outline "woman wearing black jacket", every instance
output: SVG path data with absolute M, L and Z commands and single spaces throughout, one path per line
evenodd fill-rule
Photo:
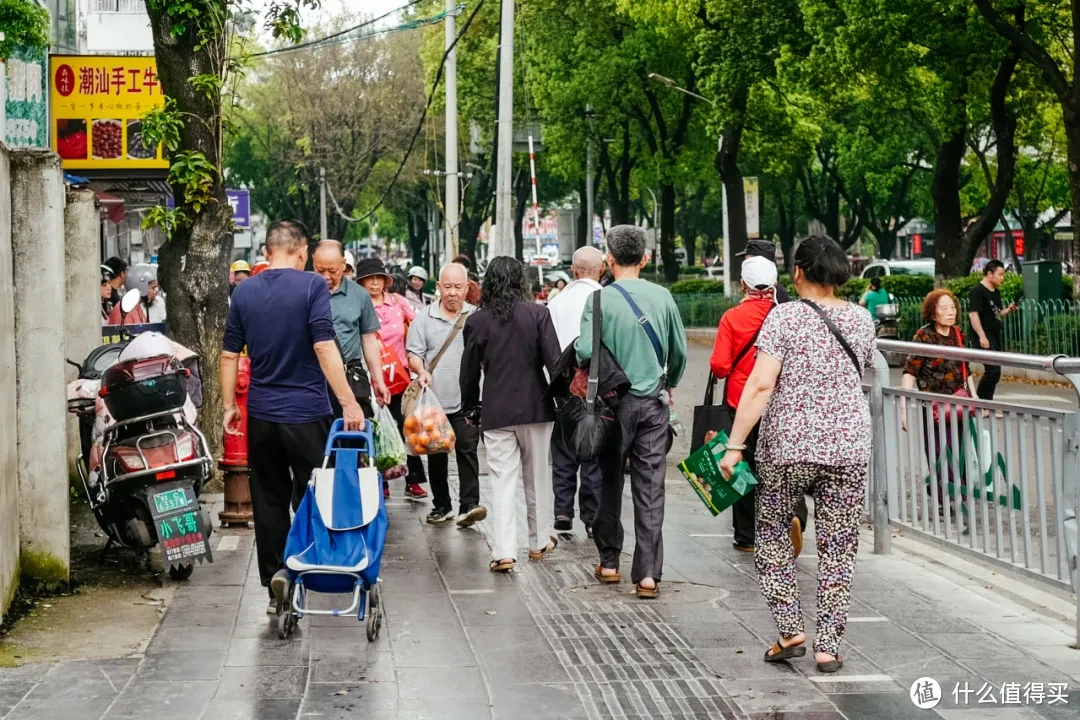
M 492 509 L 494 540 L 490 570 L 501 573 L 512 569 L 517 554 L 515 501 L 519 473 L 524 487 L 527 510 L 530 559 L 537 559 L 555 549 L 552 479 L 549 452 L 555 407 L 545 396 L 548 386 L 543 369 L 553 375 L 560 353 L 560 345 L 547 308 L 525 301 L 525 281 L 522 263 L 510 257 L 497 257 L 489 264 L 483 285 L 480 310 L 469 317 L 463 329 L 464 345 L 460 378 L 464 412 L 471 422 L 480 422 L 492 475 Z M 481 373 L 483 373 L 483 404 L 481 409 Z

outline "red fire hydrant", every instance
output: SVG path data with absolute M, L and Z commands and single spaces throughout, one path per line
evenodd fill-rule
M 246 525 L 253 520 L 249 480 L 247 429 L 248 425 L 247 402 L 251 371 L 250 360 L 247 356 L 240 356 L 235 395 L 240 412 L 239 435 L 225 433 L 223 440 L 223 456 L 218 465 L 224 475 L 224 508 L 219 514 L 220 521 L 226 526 Z

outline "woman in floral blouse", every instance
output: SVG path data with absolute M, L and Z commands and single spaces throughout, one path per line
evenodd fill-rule
M 756 363 L 742 394 L 721 469 L 726 478 L 741 459 L 751 429 L 761 420 L 756 453 L 758 475 L 755 540 L 755 562 L 763 595 L 772 612 L 780 637 L 764 656 L 765 662 L 781 662 L 806 655 L 806 641 L 790 527 L 797 501 L 807 493 L 813 494 L 818 556 L 817 625 L 813 648 L 819 672 L 831 673 L 841 669 L 844 660 L 838 653 L 847 619 L 871 446 L 870 410 L 862 388 L 863 371 L 873 362 L 876 330 L 866 310 L 836 297 L 833 290 L 849 278 L 850 268 L 844 252 L 832 239 L 811 235 L 795 250 L 793 280 L 802 302 L 781 303 L 767 315 L 758 337 Z
M 964 361 L 928 356 L 909 356 L 904 367 L 902 385 L 904 389 L 960 397 L 974 397 L 976 387 Z M 927 324 L 916 331 L 913 342 L 955 347 L 965 347 L 963 335 L 957 326 L 958 302 L 950 290 L 940 289 L 927 294 L 922 306 L 922 315 Z M 941 463 L 947 467 L 945 473 L 948 483 L 955 483 L 952 462 L 941 462 L 951 455 L 957 430 L 953 428 L 955 403 L 935 403 L 930 406 L 923 406 L 923 438 L 928 464 Z M 945 477 L 939 464 L 935 476 L 939 478 L 938 497 L 939 511 L 943 511 Z M 949 451 L 947 455 L 941 454 L 942 442 L 939 416 L 942 408 L 946 409 L 945 417 L 946 431 L 944 441 Z M 907 399 L 902 397 L 901 418 L 904 431 L 908 429 Z M 961 467 L 960 486 L 966 486 L 965 472 Z M 929 426 L 933 427 L 933 451 L 932 453 Z M 965 413 L 961 410 L 958 415 L 963 418 Z M 926 492 L 931 493 L 929 484 Z

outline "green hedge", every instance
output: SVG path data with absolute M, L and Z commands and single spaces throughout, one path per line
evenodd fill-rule
M 680 269 L 680 274 L 690 276 L 699 276 L 705 273 L 706 268 L 698 266 L 691 266 L 689 267 L 685 267 Z
M 723 294 L 724 290 L 724 283 L 721 281 L 697 278 L 699 279 L 691 279 L 681 280 L 673 284 L 669 290 L 674 294 Z

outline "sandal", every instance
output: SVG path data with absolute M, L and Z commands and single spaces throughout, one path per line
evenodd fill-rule
M 558 545 L 558 538 L 552 535 L 549 542 L 545 547 L 538 551 L 529 550 L 529 560 L 538 560 L 555 550 Z
M 646 588 L 639 583 L 635 585 L 635 594 L 640 599 L 656 599 L 660 597 L 659 583 L 657 583 L 651 588 Z
M 834 673 L 843 667 L 843 656 L 837 655 L 834 660 L 823 662 L 817 662 L 817 670 L 822 673 Z
M 615 574 L 605 575 L 601 572 L 605 568 L 599 563 L 594 570 L 594 575 L 601 583 L 610 584 L 616 584 L 621 582 L 621 573 L 616 569 Z
M 508 572 L 513 568 L 516 561 L 513 559 L 503 559 L 501 560 L 492 560 L 489 565 L 490 572 Z
M 772 663 L 782 662 L 792 658 L 803 657 L 806 653 L 806 648 L 804 642 L 789 646 L 783 646 L 779 638 L 770 649 L 766 651 L 764 658 L 765 662 Z

